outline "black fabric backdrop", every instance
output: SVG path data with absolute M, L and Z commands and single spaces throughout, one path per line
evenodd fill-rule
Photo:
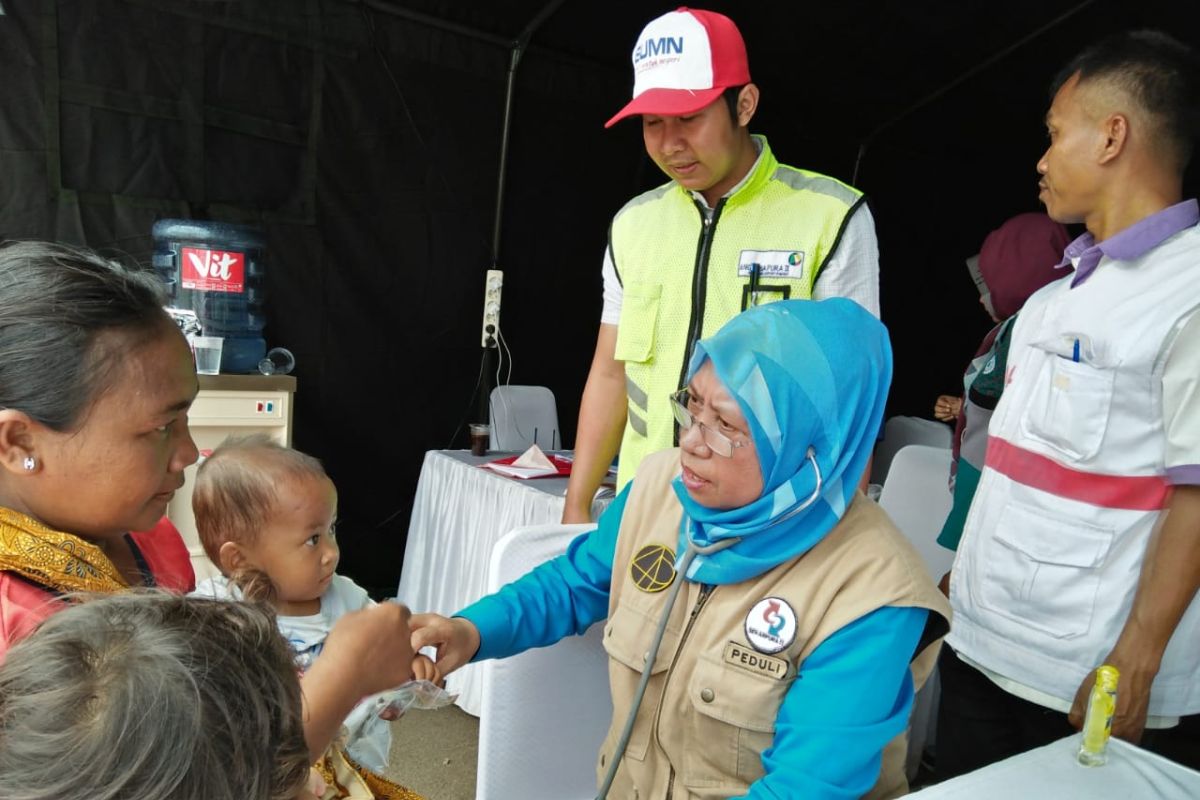
M 496 42 L 512 40 L 543 7 L 541 0 L 366 2 L 327 0 L 91 0 L 0 0 L 0 236 L 80 242 L 148 264 L 153 220 L 175 216 L 250 222 L 263 226 L 269 243 L 268 342 L 296 353 L 295 445 L 323 459 L 339 489 L 344 572 L 380 594 L 393 591 L 399 573 L 411 502 L 424 450 L 447 446 L 469 409 L 479 370 L 483 271 L 491 265 L 491 244 L 508 50 Z M 871 195 L 882 249 L 883 316 L 893 333 L 897 371 L 888 412 L 927 415 L 935 394 L 954 390 L 962 367 L 988 326 L 962 263 L 989 231 L 1013 213 L 1037 209 L 1034 165 L 1043 148 L 1046 87 L 1055 70 L 1081 46 L 1110 31 L 1151 24 L 1197 44 L 1194 3 L 1009 0 L 1000 2 L 708 4 L 735 17 L 744 31 L 763 102 L 753 130 L 767 133 L 781 160 L 850 180 L 858 160 L 858 185 Z M 674 4 L 567 2 L 537 31 L 517 73 L 499 267 L 506 271 L 501 328 L 511 351 L 512 382 L 549 385 L 557 395 L 565 442 L 570 443 L 600 311 L 599 265 L 609 217 L 628 197 L 663 180 L 643 152 L 636 122 L 605 131 L 601 125 L 629 96 L 628 52 L 642 24 Z M 459 29 L 396 14 L 396 10 L 430 15 Z

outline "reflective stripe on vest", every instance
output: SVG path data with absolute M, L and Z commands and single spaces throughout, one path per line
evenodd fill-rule
M 1156 511 L 1165 508 L 1171 488 L 1165 477 L 1157 475 L 1137 476 L 1108 475 L 1081 471 L 1064 466 L 1047 457 L 1025 449 L 994 436 L 989 436 L 987 445 L 986 466 L 1003 474 L 1017 482 L 1056 496 L 1105 508 Z
M 643 437 L 647 435 L 648 396 L 640 387 L 627 377 L 626 382 L 628 405 L 628 427 L 634 430 L 639 435 Z

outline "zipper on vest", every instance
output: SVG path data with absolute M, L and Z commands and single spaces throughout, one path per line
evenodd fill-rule
M 661 718 L 663 702 L 671 676 L 691 630 L 704 605 L 714 589 L 716 585 L 703 584 L 697 601 L 690 613 L 689 619 L 682 634 L 671 664 L 664 677 L 662 694 L 659 699 L 655 730 L 657 731 Z M 669 780 L 665 800 L 671 800 L 673 793 L 673 786 L 675 771 L 673 765 L 669 769 Z
M 712 210 L 711 216 L 705 213 L 705 209 L 699 201 L 694 201 L 702 223 L 694 267 L 693 278 L 691 313 L 677 388 L 683 388 L 692 351 L 702 331 L 706 298 L 707 270 L 711 247 L 719 217 L 726 201 L 723 196 Z M 674 427 L 673 440 L 676 447 L 679 442 L 679 434 L 677 426 Z

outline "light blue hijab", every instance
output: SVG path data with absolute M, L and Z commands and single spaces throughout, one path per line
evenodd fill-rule
M 834 298 L 821 301 L 798 300 L 777 302 L 747 310 L 732 319 L 712 337 L 698 342 L 689 366 L 689 380 L 706 361 L 711 361 L 717 378 L 739 404 L 756 447 L 764 485 L 762 496 L 743 507 L 722 510 L 704 507 L 691 498 L 679 477 L 672 482 L 685 514 L 679 542 L 680 568 L 686 550 L 708 549 L 710 554 L 696 554 L 686 568 L 689 581 L 711 584 L 731 584 L 750 579 L 808 551 L 838 523 L 854 495 L 875 444 L 892 375 L 892 353 L 885 325 L 852 300 Z M 730 538 L 737 541 L 718 550 Z

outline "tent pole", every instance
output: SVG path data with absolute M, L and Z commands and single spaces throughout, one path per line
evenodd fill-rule
M 514 41 L 510 43 L 510 61 L 507 77 L 501 141 L 492 248 L 492 269 L 499 269 L 502 217 L 513 102 L 516 74 L 521 59 L 534 33 L 546 20 L 564 4 L 565 0 L 551 0 L 525 27 Z
M 510 60 L 507 78 L 502 126 L 493 232 L 491 269 L 499 269 L 499 262 L 503 205 L 507 167 L 507 158 L 509 146 L 513 97 L 514 96 L 516 71 L 522 54 L 522 46 L 517 42 L 510 52 Z
M 516 74 L 521 59 L 535 31 L 563 4 L 566 0 L 552 0 L 528 23 L 515 40 L 510 43 L 510 61 L 507 76 L 504 106 L 493 234 L 491 269 L 499 269 L 503 206 Z M 488 408 L 493 381 L 492 377 L 499 354 L 499 346 L 494 337 L 484 348 L 484 369 L 478 402 L 477 415 L 481 421 L 489 421 Z

